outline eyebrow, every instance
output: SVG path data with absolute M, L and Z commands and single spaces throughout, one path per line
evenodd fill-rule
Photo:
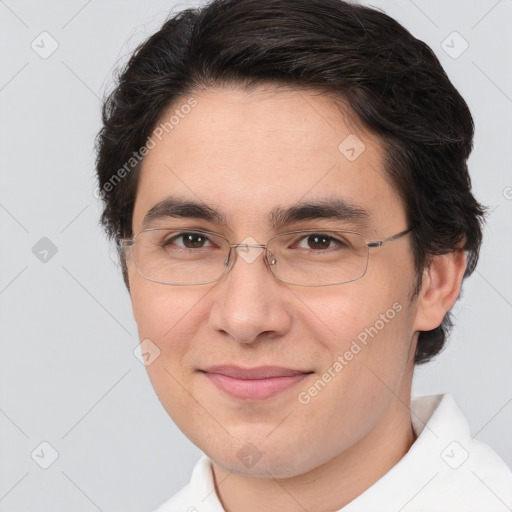
M 273 228 L 277 228 L 289 225 L 297 222 L 306 220 L 329 219 L 337 220 L 350 223 L 359 227 L 364 228 L 368 227 L 370 217 L 370 213 L 363 207 L 339 198 L 330 198 L 311 202 L 302 202 L 287 208 L 276 207 L 269 213 L 269 223 Z
M 363 207 L 339 198 L 330 198 L 309 202 L 302 202 L 286 208 L 278 207 L 271 210 L 267 219 L 268 223 L 274 230 L 297 222 L 321 219 L 329 219 L 347 222 L 362 227 L 368 227 L 370 216 L 369 212 Z M 147 212 L 143 220 L 143 229 L 149 227 L 153 222 L 167 218 L 200 219 L 223 225 L 227 224 L 225 214 L 211 206 L 202 203 L 169 196 L 156 204 Z
M 212 207 L 205 204 L 187 200 L 183 200 L 175 197 L 170 196 L 155 204 L 145 215 L 143 221 L 143 228 L 147 228 L 152 222 L 169 217 L 174 218 L 201 219 L 224 225 L 226 224 L 226 219 L 224 214 Z

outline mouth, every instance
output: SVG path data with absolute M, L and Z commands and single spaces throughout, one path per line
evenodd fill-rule
M 205 370 L 200 370 L 203 375 L 219 389 L 223 392 L 235 398 L 242 400 L 254 401 L 265 400 L 277 395 L 295 386 L 313 372 L 272 366 L 265 366 L 250 368 L 246 368 L 226 365 L 211 367 Z

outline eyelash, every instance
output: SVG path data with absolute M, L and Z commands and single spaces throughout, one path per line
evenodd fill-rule
M 317 236 L 321 238 L 325 238 L 330 244 L 334 242 L 339 246 L 347 246 L 348 244 L 343 240 L 321 232 L 311 232 L 308 234 L 300 236 L 302 237 L 294 245 L 301 243 L 308 240 L 311 236 Z M 329 247 L 325 250 L 333 249 L 333 247 Z M 312 251 L 314 249 L 308 248 Z
M 160 245 L 164 247 L 168 245 L 174 244 L 174 241 L 181 238 L 183 240 L 186 235 L 195 235 L 203 238 L 207 241 L 211 241 L 208 236 L 203 233 L 199 231 L 198 232 L 192 231 L 188 232 L 184 231 L 172 235 L 172 236 L 164 238 Z M 191 249 L 182 244 L 177 246 L 182 247 L 187 249 Z
M 176 233 L 169 237 L 164 238 L 160 245 L 163 247 L 170 245 L 174 245 L 192 250 L 199 249 L 212 246 L 201 245 L 203 246 L 196 248 L 186 247 L 184 240 L 185 235 L 195 235 L 204 239 L 205 243 L 208 242 L 212 243 L 209 237 L 205 234 L 199 231 L 185 231 Z M 311 237 L 316 236 L 329 242 L 329 246 L 333 243 L 341 247 L 345 247 L 349 244 L 344 240 L 319 231 L 320 232 L 310 232 L 306 234 L 302 234 L 297 240 L 293 241 L 290 246 L 295 247 L 307 240 Z M 311 248 L 308 249 L 314 252 L 320 252 L 334 248 L 330 246 L 325 249 L 316 251 Z M 182 244 L 176 244 L 175 241 L 181 239 L 182 239 Z

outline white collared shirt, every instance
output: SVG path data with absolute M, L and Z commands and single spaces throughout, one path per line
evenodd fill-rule
M 479 441 L 471 438 L 468 423 L 451 394 L 434 396 L 413 397 L 411 403 L 411 415 L 412 425 L 417 438 L 409 450 L 396 465 L 365 491 L 337 512 L 512 512 L 512 473 L 502 460 L 490 447 Z M 215 492 L 210 460 L 204 455 L 195 466 L 190 483 L 168 501 L 159 507 L 156 512 L 225 512 Z

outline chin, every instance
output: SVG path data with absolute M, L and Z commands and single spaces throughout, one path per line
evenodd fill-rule
M 277 438 L 274 440 L 257 438 L 255 436 L 243 441 L 239 438 L 232 438 L 230 444 L 223 447 L 219 444 L 209 447 L 199 447 L 210 459 L 225 470 L 236 474 L 258 478 L 289 478 L 297 476 L 315 468 L 315 461 L 307 460 L 308 455 L 301 451 L 299 442 L 293 442 L 288 437 L 288 444 Z

